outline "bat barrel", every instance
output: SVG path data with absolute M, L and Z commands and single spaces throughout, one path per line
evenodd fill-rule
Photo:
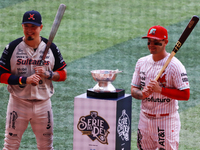
M 195 15 L 194 15 L 190 21 L 189 22 L 187 26 L 183 32 L 181 36 L 174 47 L 173 51 L 176 53 L 180 48 L 188 37 L 198 22 L 199 21 L 199 17 Z

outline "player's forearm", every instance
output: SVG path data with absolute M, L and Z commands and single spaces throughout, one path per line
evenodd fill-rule
M 55 72 L 49 71 L 48 72 L 46 78 L 49 79 L 53 80 L 54 81 L 65 81 L 67 78 L 67 73 L 66 69 L 64 69 L 60 71 L 53 71 Z
M 190 89 L 181 90 L 175 89 L 166 88 L 162 88 L 162 90 L 161 94 L 166 96 L 170 98 L 172 98 L 178 100 L 189 100 L 190 94 Z
M 132 86 L 131 89 L 131 93 L 132 97 L 133 97 L 140 100 L 143 99 L 143 95 L 141 89 L 137 88 Z

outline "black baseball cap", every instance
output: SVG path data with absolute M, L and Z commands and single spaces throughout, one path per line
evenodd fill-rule
M 37 26 L 41 26 L 42 22 L 42 18 L 40 13 L 37 11 L 31 10 L 33 11 L 28 11 L 24 13 L 23 17 L 22 24 L 24 24 L 28 23 L 33 24 Z

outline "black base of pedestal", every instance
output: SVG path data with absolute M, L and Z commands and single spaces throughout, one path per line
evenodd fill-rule
M 87 91 L 87 95 L 88 97 L 99 98 L 116 98 L 123 97 L 125 94 L 125 90 L 123 89 L 116 89 L 116 92 L 96 92 L 92 89 L 88 89 Z

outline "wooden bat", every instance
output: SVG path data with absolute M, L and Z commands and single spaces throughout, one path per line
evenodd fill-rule
M 60 4 L 59 9 L 58 7 L 57 13 L 54 20 L 51 30 L 48 40 L 48 41 L 45 48 L 42 58 L 41 63 L 40 61 L 40 66 L 43 66 L 45 61 L 46 56 L 51 45 L 56 34 L 58 29 L 63 16 L 66 8 L 66 5 L 62 4 Z M 32 83 L 33 86 L 36 86 L 36 84 Z
M 157 81 L 162 74 L 163 72 L 166 68 L 172 59 L 173 57 L 184 43 L 185 41 L 188 37 L 198 22 L 199 21 L 199 17 L 195 15 L 194 15 L 190 21 L 189 22 L 185 29 L 181 35 L 179 39 L 175 45 L 169 57 L 160 71 L 154 80 Z
M 62 4 L 61 3 L 59 7 L 53 23 L 50 34 L 48 40 L 48 41 L 45 48 L 43 55 L 42 60 L 40 63 L 41 67 L 44 63 L 44 61 L 48 52 L 49 49 L 56 34 L 58 29 L 63 16 L 66 8 L 66 5 Z

